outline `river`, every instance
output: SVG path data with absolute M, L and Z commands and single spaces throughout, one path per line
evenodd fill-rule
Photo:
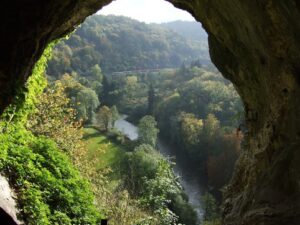
M 159 137 L 157 145 L 158 149 L 163 156 L 172 158 L 175 163 L 174 171 L 176 175 L 180 177 L 180 182 L 184 190 L 188 197 L 190 203 L 194 208 L 197 214 L 198 220 L 200 224 L 203 217 L 203 211 L 202 206 L 200 200 L 202 187 L 201 187 L 199 178 L 196 173 L 190 169 L 189 163 L 184 157 L 180 157 L 176 152 L 171 149 L 174 149 Z M 138 137 L 138 128 L 133 124 L 127 121 L 126 120 L 126 115 L 122 115 L 115 123 L 115 128 L 122 132 L 124 134 L 131 140 L 136 140 Z

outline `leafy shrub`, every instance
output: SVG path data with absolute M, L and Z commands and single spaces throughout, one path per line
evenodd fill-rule
M 8 177 L 11 185 L 16 191 L 18 197 L 17 201 L 22 219 L 28 225 L 39 224 L 43 225 L 54 224 L 95 224 L 99 221 L 100 216 L 94 205 L 93 194 L 90 189 L 88 182 L 80 176 L 79 172 L 75 169 L 67 155 L 58 149 L 54 142 L 45 137 L 36 137 L 30 131 L 26 130 L 25 126 L 28 115 L 34 111 L 35 105 L 46 84 L 43 73 L 46 65 L 47 59 L 50 55 L 50 49 L 47 49 L 45 53 L 38 62 L 33 70 L 33 74 L 29 79 L 25 88 L 20 88 L 19 93 L 13 104 L 8 107 L 0 119 L 0 153 L 0 168 L 4 174 Z
M 185 198 L 183 198 L 183 191 L 172 169 L 172 163 L 167 159 L 162 156 L 150 145 L 146 144 L 143 144 L 135 148 L 134 152 L 127 153 L 127 159 L 124 171 L 126 171 L 125 186 L 127 187 L 131 194 L 138 198 L 141 205 L 151 210 L 159 219 L 159 224 L 173 224 L 177 222 L 181 222 L 187 224 L 196 224 L 196 214 Z M 185 209 L 182 214 L 178 213 L 184 208 Z

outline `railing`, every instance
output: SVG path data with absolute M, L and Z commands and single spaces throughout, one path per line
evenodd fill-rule
M 112 76 L 124 75 L 137 74 L 141 74 L 155 72 L 160 72 L 162 70 L 169 69 L 171 68 L 157 68 L 155 69 L 144 69 L 136 70 L 124 71 L 114 72 L 113 71 Z

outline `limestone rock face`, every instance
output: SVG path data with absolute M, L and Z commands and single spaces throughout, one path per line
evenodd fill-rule
M 195 0 L 191 1 L 173 0 L 172 2 L 179 7 L 187 9 L 201 22 L 209 34 L 210 53 L 213 61 L 225 77 L 233 82 L 244 102 L 246 114 L 246 124 L 248 131 L 243 152 L 237 163 L 234 176 L 225 194 L 223 217 L 223 223 L 227 225 L 265 225 L 286 224 L 293 225 L 300 224 L 300 88 L 300 1 L 252 0 L 221 0 L 217 1 L 207 0 Z
M 177 7 L 189 11 L 197 20 L 201 22 L 209 35 L 210 53 L 213 61 L 226 78 L 232 81 L 245 103 L 247 133 L 243 152 L 237 163 L 235 173 L 231 182 L 225 193 L 223 217 L 223 223 L 227 225 L 273 225 L 277 224 L 300 225 L 300 219 L 300 53 L 300 0 L 167 0 Z M 47 43 L 66 34 L 71 31 L 89 15 L 95 12 L 112 0 L 18 0 L 1 1 L 2 10 L 0 16 L 2 24 L 0 40 L 0 109 L 4 109 L 13 97 L 18 86 L 24 84 L 34 65 Z

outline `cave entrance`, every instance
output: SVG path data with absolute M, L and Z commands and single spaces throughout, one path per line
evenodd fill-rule
M 226 191 L 227 199 L 224 209 L 224 224 L 251 224 L 255 223 L 274 224 L 299 224 L 299 151 L 297 151 L 299 144 L 299 82 L 298 78 L 299 70 L 299 37 L 295 34 L 299 33 L 299 8 L 296 1 L 242 1 L 168 0 L 178 7 L 186 9 L 202 22 L 209 34 L 210 52 L 214 62 L 226 77 L 233 81 L 242 97 L 245 104 L 247 121 L 249 129 L 245 151 L 240 158 L 235 174 L 230 186 Z M 78 1 L 64 0 L 42 1 L 22 1 L 12 0 L 4 3 L 1 18 L 3 26 L 0 44 L 1 54 L 0 59 L 0 106 L 1 112 L 11 103 L 21 87 L 23 87 L 34 66 L 48 43 L 69 33 L 88 16 L 94 13 L 104 5 L 113 1 L 109 0 L 94 0 Z M 17 99 L 22 102 L 24 95 Z M 80 61 L 75 62 L 80 65 Z
M 123 114 L 121 118 L 117 119 L 114 132 L 125 132 L 130 140 L 138 137 L 137 125 L 139 120 L 146 115 L 151 115 L 156 118 L 160 134 L 156 148 L 166 157 L 175 156 L 177 165 L 175 169 L 176 175 L 181 176 L 181 182 L 190 202 L 197 210 L 198 219 L 201 219 L 205 213 L 200 199 L 207 185 L 212 186 L 211 195 L 206 196 L 206 201 L 221 201 L 221 195 L 219 189 L 229 182 L 239 150 L 239 144 L 242 137 L 240 123 L 241 125 L 242 104 L 232 84 L 223 78 L 210 61 L 208 48 L 207 35 L 200 25 L 190 15 L 176 9 L 169 3 L 165 1 L 124 1 L 119 0 L 112 3 L 96 14 L 87 19 L 68 40 L 64 40 L 54 48 L 54 57 L 49 63 L 47 73 L 51 79 L 72 83 L 73 87 L 82 89 L 69 92 L 69 96 L 86 125 L 100 127 L 102 132 L 107 132 L 111 135 L 115 135 L 100 117 L 105 117 L 114 106 Z M 86 138 L 90 140 L 93 131 L 89 130 Z M 153 11 L 157 12 L 154 17 Z

